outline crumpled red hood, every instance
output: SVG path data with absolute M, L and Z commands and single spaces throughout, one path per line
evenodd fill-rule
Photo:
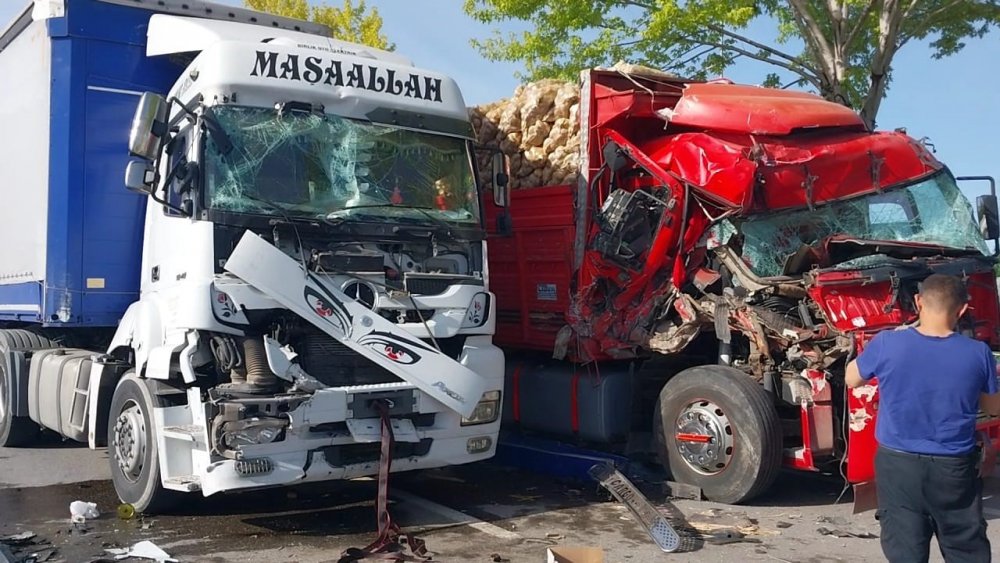
M 868 132 L 858 114 L 849 108 L 812 94 L 716 82 L 688 84 L 673 107 L 660 109 L 656 113 L 668 122 L 667 134 L 642 143 L 642 150 L 661 166 L 694 185 L 702 197 L 726 208 L 738 208 L 742 213 L 800 207 L 853 196 L 919 178 L 943 167 L 922 145 L 901 132 Z
M 663 168 L 676 174 L 695 187 L 701 196 L 723 207 L 739 209 L 741 213 L 801 207 L 854 196 L 920 178 L 939 170 L 942 166 L 922 145 L 903 133 L 888 132 L 846 131 L 836 129 L 782 137 L 702 132 L 678 134 L 654 139 L 641 148 Z
M 660 110 L 659 115 L 673 125 L 759 135 L 787 135 L 799 130 L 834 127 L 862 131 L 866 129 L 864 122 L 857 113 L 849 108 L 809 93 L 719 82 L 687 84 L 676 107 Z

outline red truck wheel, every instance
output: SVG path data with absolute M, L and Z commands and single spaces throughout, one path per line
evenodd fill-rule
M 770 395 L 744 372 L 725 366 L 699 366 L 681 372 L 668 381 L 661 391 L 654 415 L 654 431 L 660 460 L 678 482 L 699 486 L 709 500 L 731 504 L 746 502 L 764 492 L 773 482 L 781 466 L 782 439 L 779 419 Z

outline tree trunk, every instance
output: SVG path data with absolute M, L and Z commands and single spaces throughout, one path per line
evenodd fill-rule
M 873 74 L 871 78 L 871 85 L 864 101 L 860 114 L 865 123 L 868 128 L 873 130 L 876 126 L 875 120 L 885 93 L 887 82 L 885 74 L 877 75 Z

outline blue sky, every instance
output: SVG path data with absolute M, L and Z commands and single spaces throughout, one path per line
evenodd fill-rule
M 896 56 L 894 82 L 877 118 L 881 129 L 904 127 L 916 138 L 927 137 L 935 144 L 937 157 L 950 166 L 957 175 L 1000 175 L 1000 66 L 1000 32 L 982 39 L 972 40 L 959 55 L 941 60 L 932 60 L 927 45 L 909 44 Z M 518 65 L 488 62 L 469 45 L 470 38 L 487 36 L 492 30 L 465 16 L 461 9 L 462 0 L 368 0 L 369 4 L 378 7 L 384 19 L 384 31 L 400 52 L 411 58 L 420 66 L 443 72 L 457 79 L 469 104 L 482 103 L 510 95 L 517 83 L 514 77 Z M 764 76 L 760 65 L 744 64 L 731 69 L 726 75 L 737 82 L 756 83 Z M 0 28 L 6 24 L 27 0 L 0 0 Z M 757 26 L 749 32 L 756 38 L 767 41 L 769 33 L 765 26 Z M 972 197 L 984 192 L 981 186 L 970 186 L 965 190 Z M 228 0 L 223 3 L 238 5 L 238 0 Z

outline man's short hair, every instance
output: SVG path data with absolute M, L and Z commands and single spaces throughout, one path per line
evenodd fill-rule
M 925 279 L 920 285 L 919 293 L 925 306 L 942 311 L 954 312 L 967 303 L 969 297 L 964 282 L 956 276 L 941 274 L 933 274 Z

